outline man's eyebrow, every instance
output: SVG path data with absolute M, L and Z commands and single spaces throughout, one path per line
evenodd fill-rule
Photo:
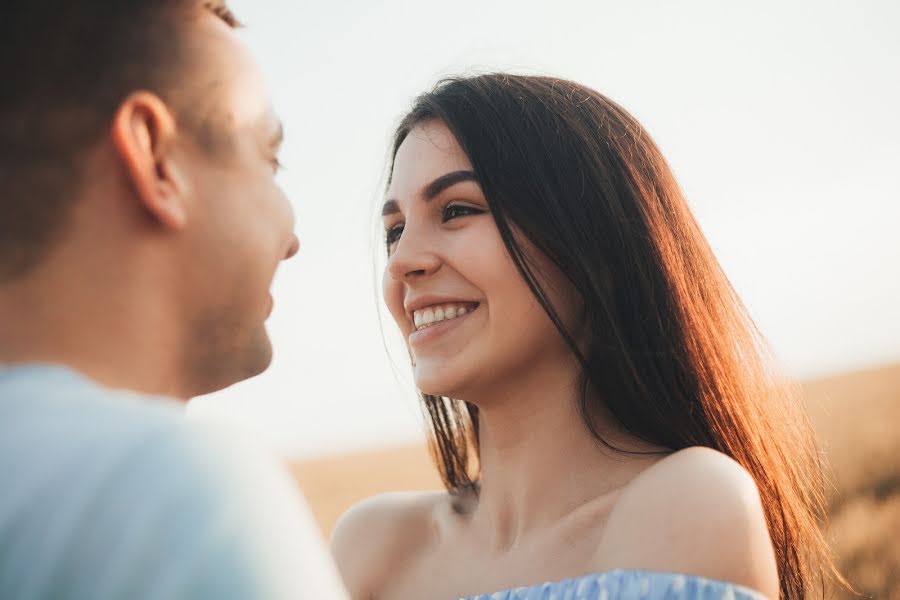
M 458 170 L 442 175 L 431 182 L 422 189 L 421 196 L 426 202 L 431 200 L 445 190 L 459 183 L 467 181 L 472 181 L 478 183 L 477 177 L 473 171 L 467 170 Z M 388 216 L 400 212 L 399 206 L 396 200 L 392 199 L 388 199 L 383 206 L 382 212 L 382 216 Z

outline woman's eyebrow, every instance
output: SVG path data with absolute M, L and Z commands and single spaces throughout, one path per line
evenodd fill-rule
M 396 200 L 391 199 L 386 201 L 383 206 L 382 212 L 382 216 L 389 216 L 400 212 L 399 206 Z
M 474 172 L 469 170 L 458 170 L 443 175 L 435 179 L 424 187 L 420 193 L 421 197 L 427 202 L 433 199 L 443 191 L 459 183 L 467 181 L 479 182 Z M 390 199 L 385 202 L 382 211 L 382 216 L 388 216 L 400 212 L 398 203 L 395 199 Z
M 478 182 L 476 175 L 473 171 L 465 170 L 459 170 L 448 173 L 437 178 L 422 189 L 421 196 L 428 202 L 446 189 L 464 181 L 471 181 Z

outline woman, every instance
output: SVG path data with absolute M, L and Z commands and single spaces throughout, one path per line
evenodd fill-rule
M 770 373 L 761 341 L 699 230 L 663 157 L 642 127 L 620 107 L 591 89 L 560 79 L 497 74 L 447 80 L 419 98 L 396 132 L 384 220 L 388 258 L 383 296 L 408 345 L 432 435 L 432 446 L 448 493 L 393 494 L 364 501 L 341 519 L 331 546 L 354 599 L 559 598 L 802 598 L 815 592 L 830 561 L 818 524 L 823 511 L 821 474 L 814 439 L 798 399 Z

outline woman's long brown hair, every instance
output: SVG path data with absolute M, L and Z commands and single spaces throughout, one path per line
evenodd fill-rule
M 448 126 L 470 159 L 505 244 L 520 273 L 582 365 L 582 383 L 579 408 L 585 425 L 599 442 L 607 445 L 596 428 L 594 416 L 601 400 L 628 431 L 645 440 L 673 450 L 705 445 L 731 457 L 751 473 L 757 483 L 777 559 L 782 599 L 805 599 L 832 576 L 840 580 L 821 530 L 825 515 L 822 469 L 817 444 L 800 396 L 775 370 L 766 345 L 715 258 L 660 151 L 642 126 L 621 107 L 590 88 L 555 78 L 494 74 L 444 80 L 418 100 L 397 129 L 393 155 L 413 127 L 435 118 Z M 436 461 L 446 486 L 452 492 L 477 488 L 478 412 L 475 406 L 448 398 L 422 395 Z M 572 282 L 583 300 L 586 316 L 577 333 L 566 329 L 517 239 L 521 233 Z M 587 346 L 575 343 L 587 332 Z

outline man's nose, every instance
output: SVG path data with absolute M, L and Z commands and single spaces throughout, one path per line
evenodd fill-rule
M 284 257 L 285 260 L 289 259 L 298 253 L 300 247 L 300 243 L 299 239 L 296 234 L 292 234 L 291 242 Z

